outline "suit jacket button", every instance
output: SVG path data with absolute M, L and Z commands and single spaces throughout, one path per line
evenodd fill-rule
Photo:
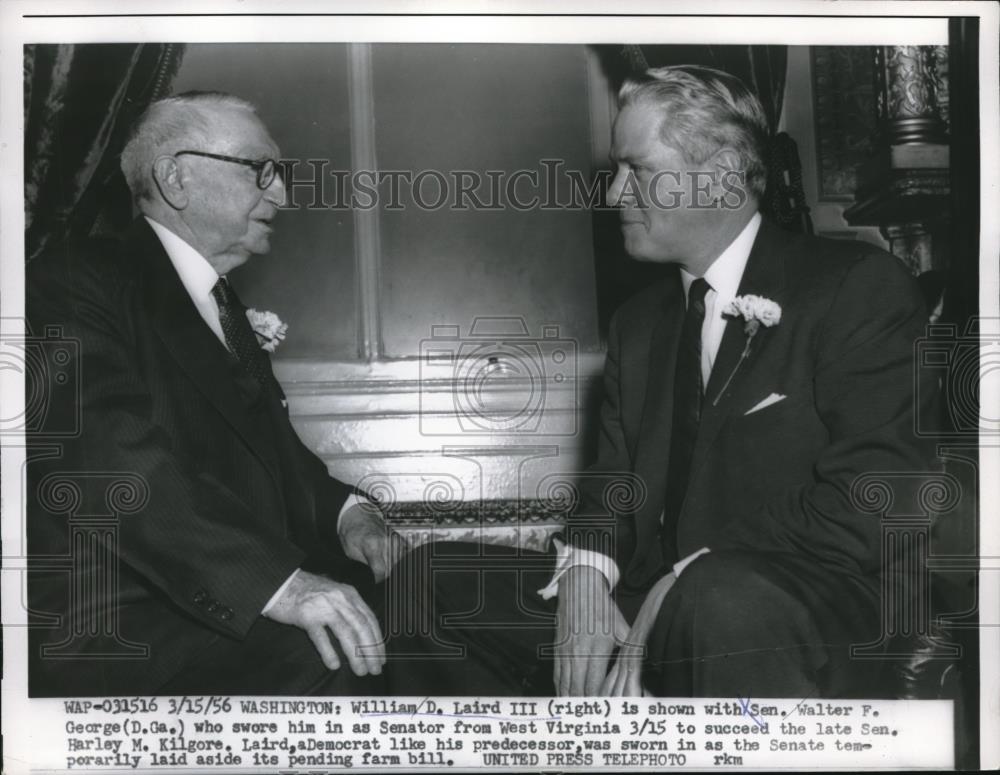
M 208 593 L 204 590 L 200 590 L 196 592 L 192 600 L 198 605 L 202 605 L 206 602 L 208 598 Z
M 234 613 L 232 609 L 228 607 L 224 607 L 220 614 L 220 618 L 225 621 L 232 620 Z
M 216 601 L 212 601 L 210 605 L 208 606 L 207 611 L 208 613 L 213 614 L 220 610 L 220 604 Z

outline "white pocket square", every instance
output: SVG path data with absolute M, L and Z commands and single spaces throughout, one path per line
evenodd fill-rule
M 744 414 L 744 416 L 752 414 L 772 405 L 784 400 L 787 396 L 783 394 L 771 393 L 770 395 L 755 405 Z

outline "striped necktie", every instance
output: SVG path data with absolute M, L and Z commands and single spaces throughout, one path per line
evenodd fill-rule
M 256 378 L 262 385 L 266 385 L 269 371 L 267 360 L 247 319 L 245 307 L 224 278 L 220 278 L 210 291 L 218 306 L 221 326 L 228 346 L 250 375 Z

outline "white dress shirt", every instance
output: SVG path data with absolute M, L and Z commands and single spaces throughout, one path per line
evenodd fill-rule
M 706 309 L 702 332 L 701 363 L 703 386 L 707 386 L 727 322 L 722 310 L 735 298 L 755 239 L 761 223 L 761 214 L 755 213 L 739 234 L 712 263 L 703 276 L 710 287 L 705 298 Z M 558 594 L 558 581 L 567 570 L 578 565 L 588 565 L 596 568 L 606 577 L 612 590 L 620 577 L 620 572 L 612 557 L 599 553 L 568 546 L 556 539 L 557 555 L 556 570 L 549 584 L 538 592 L 546 600 Z M 674 564 L 673 569 L 677 577 L 697 557 L 711 550 L 707 547 L 703 547 Z M 682 269 L 680 273 L 686 301 L 695 276 Z
M 200 315 L 221 343 L 228 348 L 221 325 L 218 306 L 211 292 L 220 276 L 207 260 L 193 247 L 166 227 L 151 218 L 144 216 L 163 246 L 182 283 Z
M 702 330 L 701 363 L 703 386 L 707 385 L 722 339 L 726 323 L 723 311 L 727 304 L 735 298 L 755 239 L 761 222 L 760 214 L 756 213 L 736 238 L 709 267 L 703 276 L 710 288 L 705 297 L 705 318 Z M 691 286 L 696 277 L 682 269 L 680 273 L 686 301 Z
M 166 227 L 151 218 L 144 216 L 163 246 L 183 285 L 200 315 L 219 341 L 228 348 L 221 324 L 218 306 L 211 292 L 220 276 L 207 260 L 192 246 Z M 273 595 L 261 611 L 262 615 L 267 613 L 298 573 L 296 569 Z M 338 526 L 342 516 L 353 506 L 363 501 L 357 496 L 351 493 L 338 514 Z

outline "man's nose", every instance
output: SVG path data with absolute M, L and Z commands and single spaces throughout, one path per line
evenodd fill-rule
M 265 189 L 264 196 L 268 201 L 278 206 L 284 205 L 286 201 L 287 191 L 282 176 L 279 171 L 274 177 L 269 186 Z
M 619 169 L 616 173 L 612 181 L 608 191 L 608 198 L 607 205 L 614 207 L 618 207 L 625 204 L 624 199 L 626 188 L 627 174 L 627 170 Z

